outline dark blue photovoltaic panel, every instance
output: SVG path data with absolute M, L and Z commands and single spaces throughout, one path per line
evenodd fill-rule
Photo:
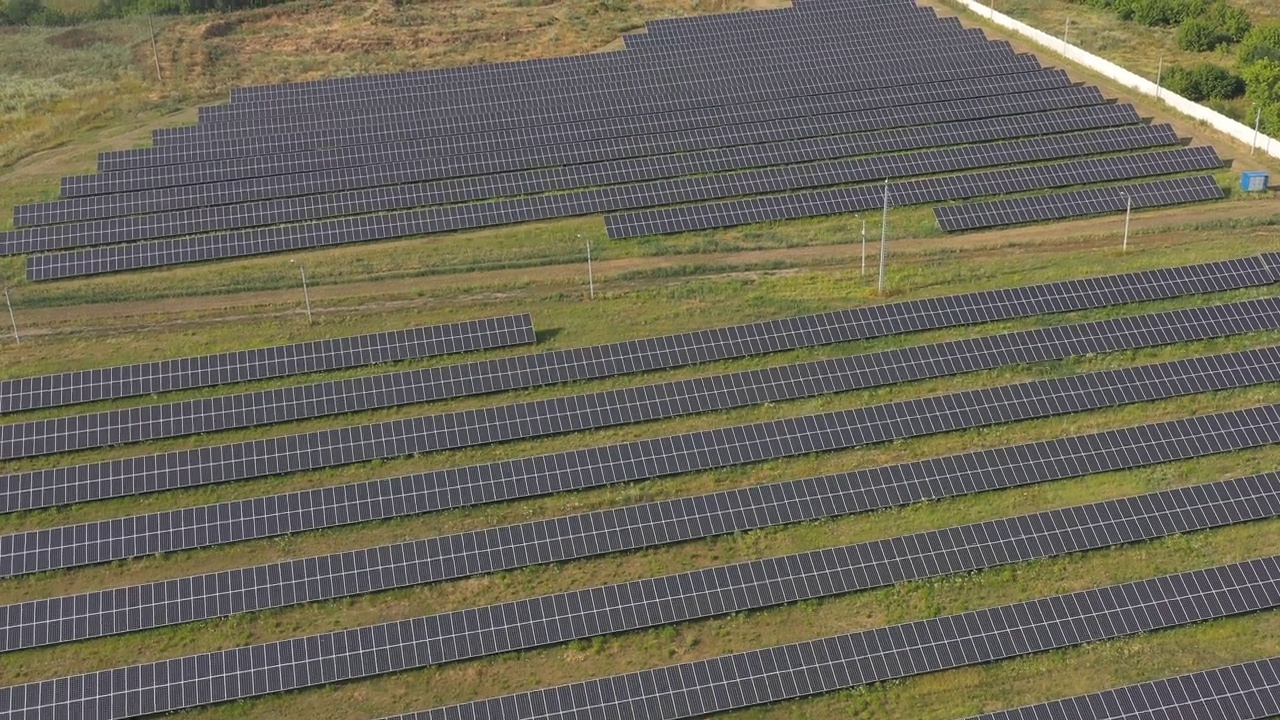
M 920 579 L 966 572 L 1268 518 L 1280 515 L 1280 474 L 1267 474 L 881 540 L 480 607 L 136 666 L 140 680 L 123 688 L 94 682 L 97 674 L 0 689 L 0 699 L 12 711 L 80 716 L 121 699 L 143 712 L 174 710 L 526 649 L 607 634 L 833 596 Z M 1085 632 L 1078 643 L 1280 605 L 1280 566 L 1273 559 L 1230 571 L 1211 588 L 1226 597 L 1224 605 L 1205 602 L 1201 583 L 1187 581 L 1181 600 L 1213 609 L 1172 621 L 1158 608 L 1152 613 L 1146 593 L 1091 591 L 1107 602 L 1101 607 L 1054 598 L 1021 605 L 1059 605 L 1043 621 L 1094 623 L 1105 631 Z M 1111 617 L 1105 623 L 1096 613 L 1128 609 L 1139 624 L 1131 628 Z M 1041 614 L 1005 613 L 1028 624 L 1013 631 L 1032 634 Z M 1009 656 L 1055 647 L 1050 644 L 1019 649 L 1015 643 Z M 950 628 L 955 639 L 972 626 L 959 622 Z M 1231 591 L 1241 596 L 1254 592 L 1266 600 L 1231 599 Z M 63 686 L 61 693 L 42 693 L 44 683 Z M 327 659 L 333 671 L 307 671 L 314 663 L 323 668 Z M 1176 591 L 1162 599 L 1173 606 L 1181 599 Z
M 0 414 L 203 387 L 472 351 L 534 343 L 536 338 L 529 314 L 523 314 L 434 326 L 209 355 L 0 381 Z

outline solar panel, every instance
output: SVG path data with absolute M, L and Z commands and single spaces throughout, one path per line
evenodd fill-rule
M 481 504 L 659 476 L 845 448 L 976 427 L 1270 382 L 1280 350 L 1265 349 L 959 393 L 869 407 L 529 458 L 424 473 L 268 497 L 0 537 L 0 565 L 9 575 L 46 569 L 51 562 L 86 564 L 139 554 L 157 545 L 171 550 L 227 542 Z M 36 504 L 29 495 L 16 494 L 15 503 Z M 56 494 L 53 503 L 68 496 Z
M 1152 514 L 1150 525 L 1120 515 L 1146 509 L 1114 501 L 1083 509 L 1078 520 L 1065 511 L 916 535 L 910 541 L 925 543 L 923 557 L 910 556 L 910 548 L 883 541 L 716 569 L 406 620 L 33 683 L 0 689 L 0 700 L 13 717 L 68 716 L 137 716 L 309 687 L 626 630 L 788 602 L 1029 559 L 1224 524 L 1192 511 Z M 989 661 L 1280 606 L 1280 560 L 1269 558 L 883 628 L 831 638 L 751 652 L 776 658 L 753 666 L 758 678 L 785 670 L 810 679 L 808 683 L 776 685 L 786 694 L 674 713 L 634 712 L 663 690 L 679 695 L 696 689 L 688 684 L 657 685 L 613 683 L 614 693 L 631 686 L 641 697 L 607 694 L 607 706 L 579 697 L 578 710 L 611 717 L 676 717 L 760 703 L 948 667 Z M 1215 487 L 1229 513 L 1264 519 L 1280 507 L 1273 492 Z M 506 712 L 480 701 L 472 707 L 437 712 L 429 717 L 513 717 L 512 707 L 541 707 L 541 703 L 506 703 Z M 843 683 L 813 685 L 821 667 L 843 660 L 851 667 Z M 681 673 L 704 690 L 734 674 Z M 722 658 L 684 665 L 730 665 Z M 824 652 L 787 652 L 807 646 L 823 646 Z M 562 696 L 558 713 L 576 707 Z M 967 529 L 989 543 L 964 538 Z M 641 705 L 623 708 L 628 699 Z
M 217 483 L 338 466 L 382 458 L 491 444 L 842 392 L 999 367 L 1280 328 L 1280 298 L 1233 305 L 1200 308 L 937 343 L 931 345 L 591 393 L 351 426 L 347 427 L 0 476 L 0 510 L 8 512 Z M 852 412 L 896 414 L 925 398 Z M 903 417 L 913 423 L 933 423 L 935 411 L 917 408 Z M 1247 354 L 1223 356 L 1225 362 L 1251 364 L 1257 357 Z M 1280 378 L 1280 366 L 1263 373 Z
M 956 98 L 919 105 L 898 105 L 864 95 L 843 94 L 812 99 L 811 112 L 799 116 L 789 111 L 784 118 L 724 123 L 678 131 L 663 131 L 645 118 L 637 118 L 632 126 L 644 132 L 620 133 L 626 123 L 591 123 L 591 134 L 576 125 L 563 127 L 559 144 L 513 145 L 518 142 L 536 142 L 555 129 L 542 126 L 519 132 L 505 131 L 501 139 L 494 138 L 498 131 L 471 135 L 459 142 L 428 138 L 350 149 L 323 147 L 297 162 L 287 157 L 261 155 L 235 160 L 220 158 L 205 162 L 147 168 L 64 179 L 78 188 L 92 189 L 92 193 L 140 193 L 161 188 L 182 186 L 172 192 L 180 196 L 226 196 L 230 187 L 201 191 L 196 185 L 263 178 L 232 196 L 247 199 L 269 197 L 269 189 L 292 187 L 296 180 L 286 176 L 302 173 L 320 184 L 318 191 L 350 189 L 355 179 L 372 186 L 607 160 L 932 124 L 944 120 L 961 121 L 1099 105 L 1106 101 L 1095 88 L 1057 87 L 1025 93 L 1006 93 L 998 97 Z M 406 163 L 394 173 L 374 167 L 389 161 Z M 81 203 L 109 204 L 116 201 L 110 197 Z M 291 196 L 308 190 L 276 191 Z M 697 121 L 684 121 L 684 125 L 702 125 Z
M 92 715 L 99 703 L 113 703 L 122 691 L 128 715 L 165 711 L 560 643 L 595 636 L 826 597 L 919 579 L 972 571 L 1272 517 L 1280 514 L 1280 476 L 1274 473 L 886 539 L 533 598 L 142 665 L 125 671 L 139 680 L 124 687 L 89 680 L 114 675 L 110 670 L 60 681 L 64 692 L 37 701 L 41 683 L 0 689 L 0 704 L 7 694 L 10 709 Z M 1232 573 L 1242 581 L 1222 584 L 1237 591 L 1265 584 L 1280 605 L 1280 568 L 1262 563 L 1259 575 Z M 1129 599 L 1135 608 L 1151 603 L 1147 595 Z M 1270 605 L 1237 603 L 1235 613 Z M 334 671 L 310 672 L 327 659 Z M 195 692 L 170 692 L 195 682 Z
M 553 194 L 511 198 L 265 228 L 249 229 L 28 257 L 28 278 L 34 281 L 123 270 L 392 238 L 610 211 L 862 181 L 887 174 L 898 176 L 940 171 L 941 167 L 962 169 L 1155 147 L 1177 141 L 1168 126 L 1116 128 L 1106 140 L 1058 136 L 1014 148 L 993 148 L 979 144 L 971 154 L 960 148 L 935 162 L 884 156 L 863 161 L 856 158 L 612 186 Z M 1211 148 L 1183 149 L 1152 159 L 1126 157 L 1097 159 L 1101 161 L 1123 162 L 1127 173 L 1149 173 L 1164 165 L 1221 167 Z M 927 188 L 950 183 L 986 195 L 992 190 L 972 174 L 940 179 L 900 183 L 894 196 L 905 187 Z M 1011 178 L 1035 169 L 1034 182 L 1063 180 L 1043 173 L 1045 166 L 998 171 Z M 1060 171 L 1067 176 L 1094 166 L 1078 160 Z M 914 191 L 928 202 L 937 200 L 919 188 Z M 853 192 L 864 196 L 869 188 L 856 188 Z M 616 223 L 605 223 L 614 237 Z
M 529 314 L 522 314 L 240 351 L 0 381 L 0 414 L 108 399 L 114 399 L 329 370 L 532 343 L 536 339 Z
M 947 296 L 926 301 L 910 301 L 590 347 L 502 358 L 451 366 L 400 371 L 386 374 L 42 420 L 0 426 L 0 458 L 15 458 L 201 433 L 536 386 L 617 375 L 881 336 L 888 334 L 1057 311 L 1067 288 L 1061 284 L 1018 288 L 1025 301 L 1015 305 L 987 293 Z M 1116 294 L 1076 299 L 1074 308 L 1128 300 Z M 1163 295 L 1198 292 L 1202 283 L 1170 284 Z M 1136 275 L 1119 283 L 1148 284 Z
M 902 206 L 1113 181 L 1221 168 L 1222 162 L 1211 148 L 1201 146 L 1131 155 L 1091 158 L 1061 163 L 1012 168 L 890 183 L 890 205 Z M 759 222 L 859 212 L 882 207 L 884 186 L 879 184 L 793 194 L 747 198 L 731 202 L 715 202 L 606 216 L 605 221 L 609 236 L 614 239 L 737 226 Z M 29 272 L 40 256 L 29 258 Z
M 679 133 L 661 133 L 597 139 L 579 136 L 572 143 L 510 148 L 465 155 L 464 149 L 423 140 L 356 150 L 332 149 L 285 157 L 259 157 L 181 166 L 177 173 L 206 181 L 195 185 L 68 199 L 26 207 L 23 223 L 29 226 L 68 222 L 80 223 L 39 232 L 0 233 L 7 253 L 102 243 L 96 236 L 79 243 L 36 243 L 42 236 L 118 232 L 116 225 L 85 222 L 92 220 L 357 189 L 565 165 L 543 176 L 559 180 L 554 187 L 567 190 L 563 178 L 579 177 L 603 184 L 675 176 L 682 169 L 729 170 L 792 162 L 871 154 L 1137 124 L 1140 120 L 1132 106 L 1104 104 L 1098 94 L 1071 88 L 1059 92 L 1009 96 L 904 108 L 874 109 L 855 115 L 833 115 L 717 127 Z M 275 211 L 271 222 L 297 221 L 309 218 L 297 212 L 319 201 L 311 196 L 288 204 L 265 203 L 240 209 L 225 208 L 217 212 L 233 218 Z M 481 197 L 456 182 L 417 186 L 413 194 L 443 200 Z M 205 212 L 208 222 L 165 231 L 169 235 L 195 231 L 189 228 L 239 227 L 215 222 L 221 215 Z M 387 201 L 410 193 L 382 190 L 380 209 L 394 209 Z M 510 185 L 511 180 L 475 179 L 482 187 Z M 350 194 L 323 199 L 325 206 L 340 206 Z M 934 118 L 951 122 L 902 129 Z M 163 225 L 158 216 L 129 220 Z M 505 134 L 494 145 L 511 145 L 512 134 Z M 275 208 L 295 208 L 290 216 Z M 161 235 L 129 235 L 128 240 Z
M 0 232 L 0 254 L 15 254 L 136 241 L 370 213 L 595 187 L 666 180 L 711 172 L 746 171 L 796 163 L 817 163 L 809 176 L 838 170 L 850 181 L 972 169 L 1049 156 L 1053 158 L 1167 144 L 1177 140 L 1168 126 L 1109 127 L 1139 118 L 1131 107 L 1100 106 L 1089 122 L 1067 134 L 1041 135 L 1062 130 L 1060 119 L 1028 115 L 1028 123 L 1006 118 L 984 120 L 979 131 L 953 137 L 951 141 L 985 142 L 957 147 L 884 147 L 885 139 L 846 135 L 551 167 L 546 160 L 511 154 L 484 159 L 482 165 L 444 162 L 425 172 L 399 166 L 392 172 L 402 181 L 425 175 L 456 176 L 447 180 L 399 185 L 371 192 L 361 189 L 331 194 L 233 204 Z M 364 166 L 351 173 L 329 173 L 325 182 L 311 183 L 302 176 L 273 176 L 263 182 L 266 197 L 318 191 L 328 187 L 383 185 L 387 174 L 380 168 Z M 750 177 L 726 176 L 746 187 L 754 181 Z M 866 156 L 888 150 L 908 150 L 887 156 Z M 596 152 L 594 147 L 575 150 L 585 156 Z M 409 166 L 428 167 L 431 161 L 419 161 Z M 251 189 L 241 188 L 239 194 L 257 196 Z M 889 140 L 888 145 L 902 144 L 902 140 Z
M 984 714 L 970 720 L 1258 720 L 1280 716 L 1280 656 L 1167 678 L 1010 710 Z
M 99 155 L 99 168 L 101 172 L 245 157 L 249 161 L 261 155 L 274 155 L 264 162 L 277 163 L 281 154 L 310 152 L 315 157 L 329 157 L 339 152 L 366 155 L 388 144 L 426 154 L 439 154 L 455 147 L 457 152 L 490 152 L 528 146 L 566 143 L 574 139 L 594 140 L 642 134 L 673 133 L 718 126 L 787 119 L 827 113 L 839 113 L 878 108 L 1056 89 L 1071 85 L 1063 70 L 1048 69 L 1024 74 L 972 78 L 949 83 L 901 86 L 881 89 L 873 93 L 851 92 L 796 97 L 784 102 L 773 100 L 567 124 L 554 123 L 549 119 L 535 126 L 497 130 L 475 129 L 479 119 L 467 121 L 471 133 L 437 136 L 433 141 L 423 136 L 427 128 L 410 122 L 397 123 L 393 129 L 373 127 L 349 128 L 319 135 L 314 133 L 245 138 L 238 142 L 206 143 L 107 152 Z M 27 209 L 66 201 L 17 207 L 15 226 L 24 226 Z M 326 153 L 314 146 L 323 141 L 333 147 Z
M 789 419 L 373 481 L 48 530 L 0 539 L 0 574 L 50 569 L 49 563 L 89 563 L 194 547 L 193 543 L 216 544 L 523 497 L 850 447 L 864 443 L 859 414 L 832 413 Z M 1188 293 L 1271 282 L 1259 257 L 912 302 L 923 318 L 943 311 L 956 313 L 954 322 L 995 312 L 1040 312 L 1036 308 L 1052 307 L 1058 312 L 1117 302 L 1121 296 L 1131 302 L 1168 296 L 1168 292 Z M 900 332 L 923 327 L 919 320 L 890 315 L 881 307 L 864 308 L 867 317 Z M 990 425 L 1016 418 L 1004 409 L 983 416 L 980 404 L 971 416 L 957 420 L 957 428 Z M 926 430 L 889 425 L 873 431 L 872 441 L 928 434 Z M 1036 418 L 1060 414 L 1052 409 L 1036 408 Z
M 951 232 L 1126 211 L 1127 206 L 1140 209 L 1222 199 L 1224 195 L 1213 176 L 1184 177 L 1122 186 L 1084 189 L 1060 193 L 995 200 L 987 202 L 934 207 L 934 211 L 938 224 L 943 230 Z
M 399 716 L 399 720 L 440 720 L 464 717 L 499 717 L 509 720 L 540 718 L 642 718 L 668 720 L 745 707 L 1131 635 L 1276 607 L 1280 602 L 1280 559 L 1270 557 L 1261 559 L 831 637 L 729 655 Z
M 604 510 L 170 580 L 0 606 L 0 651 L 54 644 L 302 603 L 319 601 L 654 546 L 905 505 L 911 503 L 1204 456 L 1280 442 L 1280 404 L 933 459 Z M 114 558 L 110 546 L 121 538 L 97 539 L 94 532 L 81 532 L 77 543 L 37 551 L 51 560 L 43 567 L 70 567 L 76 559 Z M 141 537 L 124 539 L 138 555 L 173 551 L 162 544 L 146 553 Z
M 690 65 L 691 53 L 618 53 L 605 69 L 533 78 L 505 77 L 486 85 L 471 79 L 446 86 L 378 89 L 374 91 L 330 92 L 322 98 L 280 98 L 253 106 L 234 104 L 201 108 L 199 125 L 165 129 L 161 136 L 167 144 L 240 127 L 273 131 L 282 127 L 284 118 L 295 118 L 309 122 L 344 117 L 370 119 L 394 117 L 410 110 L 438 109 L 443 114 L 483 115 L 509 107 L 514 99 L 545 106 L 553 100 L 610 105 L 636 97 L 698 97 L 745 86 L 741 80 L 757 68 L 762 87 L 780 87 L 775 78 L 795 70 L 809 70 L 819 74 L 841 67 L 851 72 L 848 78 L 867 88 L 883 87 L 894 77 L 910 70 L 939 65 L 938 43 L 945 43 L 945 55 L 959 65 L 984 68 L 995 58 L 1020 69 L 1027 66 L 1006 42 L 989 42 L 978 29 L 965 29 L 957 22 L 895 27 L 892 37 L 851 33 L 861 25 L 846 19 L 819 24 L 821 32 L 801 32 L 785 39 L 780 33 L 763 42 L 724 44 L 699 52 L 697 66 Z M 849 53 L 854 48 L 864 51 L 859 57 Z M 805 43 L 796 43 L 794 37 L 803 35 Z

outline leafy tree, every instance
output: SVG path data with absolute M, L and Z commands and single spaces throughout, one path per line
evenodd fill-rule
M 1222 33 L 1218 27 L 1207 17 L 1188 18 L 1182 22 L 1176 34 L 1176 42 L 1180 49 L 1192 52 L 1206 52 L 1212 50 L 1224 41 Z
M 1230 5 L 1226 0 L 1218 0 L 1208 8 L 1206 15 L 1217 29 L 1224 43 L 1240 43 L 1253 27 L 1252 22 L 1247 11 L 1241 8 Z
M 1174 92 L 1195 101 L 1214 100 L 1227 100 L 1240 96 L 1245 90 L 1245 85 L 1242 79 L 1225 68 L 1212 63 L 1205 62 L 1189 68 L 1174 66 L 1165 74 L 1165 85 Z
M 1174 26 L 1179 25 L 1188 18 L 1197 17 L 1205 13 L 1207 9 L 1207 2 L 1203 0 L 1130 0 L 1132 7 L 1132 19 L 1144 25 L 1151 26 Z
M 1239 61 L 1241 66 L 1246 66 L 1261 60 L 1268 59 L 1280 61 L 1280 23 L 1270 23 L 1254 26 L 1244 37 L 1239 48 Z
M 1262 130 L 1270 135 L 1280 134 L 1280 60 L 1263 59 L 1253 63 L 1242 69 L 1242 73 L 1247 89 L 1247 96 L 1255 106 L 1262 109 Z

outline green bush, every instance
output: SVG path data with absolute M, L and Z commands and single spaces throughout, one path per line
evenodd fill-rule
M 41 0 L 6 0 L 0 10 L 0 16 L 4 24 L 15 25 L 23 25 L 34 24 L 33 21 L 42 8 Z
M 1252 29 L 1252 22 L 1247 11 L 1229 4 L 1224 0 L 1219 0 L 1208 8 L 1206 16 L 1218 30 L 1224 43 L 1240 43 Z
M 1176 36 L 1177 46 L 1184 50 L 1195 52 L 1205 52 L 1223 45 L 1241 42 L 1253 26 L 1246 11 L 1232 6 L 1223 0 L 1218 0 L 1202 14 L 1186 18 L 1179 26 Z
M 1225 41 L 1222 34 L 1214 23 L 1206 17 L 1188 18 L 1181 23 L 1176 34 L 1177 46 L 1183 50 L 1193 52 L 1206 52 L 1212 50 Z
M 1239 50 L 1239 60 L 1241 67 L 1246 66 L 1258 61 L 1267 59 L 1280 61 L 1280 23 L 1270 23 L 1253 27 L 1243 38 Z
M 1208 8 L 1206 0 L 1126 0 L 1131 17 L 1135 21 L 1148 26 L 1177 26 L 1187 19 L 1202 16 Z M 1119 15 L 1123 8 L 1117 2 L 1116 7 Z
M 1262 128 L 1265 133 L 1273 135 L 1280 134 L 1280 60 L 1267 58 L 1257 61 L 1242 69 L 1242 75 L 1247 87 L 1246 95 L 1254 106 L 1262 110 Z
M 1245 84 L 1241 77 L 1218 65 L 1205 62 L 1189 68 L 1174 66 L 1167 70 L 1164 77 L 1164 85 L 1172 91 L 1194 101 L 1215 100 L 1228 100 L 1239 96 L 1245 92 Z

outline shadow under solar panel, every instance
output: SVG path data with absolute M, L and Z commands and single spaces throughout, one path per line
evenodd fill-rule
M 368 460 L 506 442 L 856 390 L 1018 364 L 1189 341 L 1280 328 L 1280 298 L 1254 302 L 1039 329 L 693 379 L 438 414 L 50 469 L 0 475 L 0 511 L 9 512 L 346 465 Z M 848 411 L 868 417 L 868 432 L 883 416 L 897 416 L 900 421 L 930 425 L 941 421 L 931 409 L 937 397 Z M 1173 377 L 1207 358 L 1116 371 L 1119 378 L 1128 373 L 1169 372 Z M 1243 371 L 1273 352 L 1274 348 L 1215 357 Z M 994 389 L 951 395 L 974 402 Z M 1260 377 L 1280 376 L 1280 367 L 1261 370 Z M 1203 383 L 1235 382 L 1215 375 Z M 1011 387 L 1039 387 L 1034 383 Z

